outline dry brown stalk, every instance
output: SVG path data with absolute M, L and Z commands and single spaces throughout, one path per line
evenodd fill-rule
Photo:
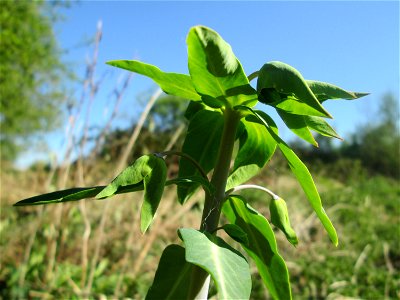
M 37 208 L 37 218 L 35 218 L 36 221 L 33 225 L 33 229 L 31 234 L 30 234 L 28 242 L 25 248 L 23 262 L 21 266 L 18 283 L 20 290 L 22 290 L 25 284 L 25 280 L 29 262 L 32 250 L 36 237 L 37 231 L 42 222 L 43 208 L 43 206 L 41 206 Z
M 138 137 L 146 119 L 151 109 L 159 97 L 162 93 L 162 89 L 158 89 L 152 96 L 149 101 L 146 105 L 132 134 L 126 147 L 124 152 L 121 157 L 118 164 L 113 177 L 115 177 L 123 170 L 127 163 L 128 158 Z M 100 251 L 103 241 L 105 224 L 108 217 L 108 212 L 110 204 L 110 201 L 106 201 L 104 205 L 99 226 L 96 234 L 97 240 L 92 261 L 91 262 L 90 270 L 88 279 L 87 284 L 85 288 L 85 295 L 89 295 L 92 287 L 94 276 L 95 270 L 99 259 Z
M 186 127 L 186 125 L 184 124 L 180 124 L 180 125 L 177 129 L 174 134 L 171 138 L 167 146 L 165 151 L 168 151 L 172 149 L 173 145 L 175 145 L 178 139 L 181 135 Z
M 149 113 L 154 105 L 157 99 L 161 96 L 162 92 L 162 90 L 161 89 L 157 89 L 155 93 L 151 96 L 143 111 L 133 132 L 129 140 L 124 152 L 121 157 L 118 164 L 116 169 L 115 170 L 114 177 L 118 175 L 124 168 L 126 166 L 129 155 L 131 152 L 145 122 Z
M 113 121 L 116 117 L 118 113 L 119 107 L 120 104 L 124 94 L 127 89 L 132 78 L 134 73 L 130 72 L 126 77 L 122 86 L 120 89 L 115 88 L 113 92 L 114 95 L 116 95 L 116 101 L 115 99 L 113 110 L 110 116 L 105 125 L 102 129 L 97 139 L 96 140 L 95 145 L 90 155 L 89 156 L 89 161 L 95 156 L 100 146 L 104 141 L 106 136 L 109 132 L 111 125 Z

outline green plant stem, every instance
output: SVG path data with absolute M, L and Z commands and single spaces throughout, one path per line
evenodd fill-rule
M 170 150 L 172 151 L 165 151 L 160 153 L 156 153 L 156 155 L 158 155 L 162 157 L 170 155 L 175 155 L 180 156 L 186 159 L 192 163 L 198 170 L 203 178 L 205 178 L 208 182 L 208 178 L 207 175 L 203 169 L 197 161 L 187 154 L 179 151 L 174 151 Z
M 229 195 L 238 191 L 248 189 L 257 189 L 265 192 L 270 195 L 273 200 L 276 200 L 280 198 L 279 196 L 273 193 L 273 192 L 266 188 L 261 186 L 250 184 L 246 184 L 248 185 L 243 185 L 237 186 L 231 189 L 226 192 L 226 198 L 230 196 Z
M 249 82 L 256 78 L 257 76 L 258 78 L 259 72 L 260 71 L 256 71 L 252 73 L 247 77 L 249 81 Z
M 236 132 L 239 124 L 240 115 L 237 111 L 227 108 L 224 112 L 224 126 L 219 148 L 219 151 L 211 182 L 215 189 L 215 193 L 213 194 L 206 193 L 205 201 L 200 228 L 201 231 L 206 231 L 215 234 L 215 230 L 218 226 L 222 206 L 225 196 L 225 192 L 227 180 L 229 173 L 233 150 L 236 136 Z M 209 276 L 207 272 L 198 266 L 194 266 L 192 271 L 191 282 L 189 289 L 188 299 L 206 299 L 208 292 L 208 280 L 206 281 L 207 277 Z

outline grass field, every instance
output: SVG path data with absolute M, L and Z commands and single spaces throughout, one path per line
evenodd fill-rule
M 51 186 L 48 173 L 40 169 L 34 171 L 22 172 L 1 170 L 1 244 L 0 299 L 143 299 L 151 282 L 162 250 L 171 242 L 180 243 L 175 232 L 180 227 L 198 227 L 201 214 L 201 192 L 183 206 L 177 204 L 174 188 L 169 188 L 164 196 L 155 222 L 148 233 L 142 237 L 139 227 L 140 194 L 128 194 L 104 201 L 90 200 L 66 204 L 20 208 L 12 207 L 13 203 L 23 198 L 48 191 Z M 299 246 L 295 248 L 289 244 L 281 233 L 277 231 L 277 238 L 281 253 L 287 262 L 290 273 L 294 299 L 400 299 L 400 188 L 398 181 L 380 176 L 369 177 L 360 172 L 349 173 L 345 180 L 330 179 L 329 167 L 322 170 L 315 177 L 326 210 L 338 232 L 340 241 L 338 248 L 332 245 L 294 178 L 282 167 L 276 167 L 254 179 L 273 190 L 287 201 L 292 224 L 299 237 Z M 256 192 L 242 192 L 251 204 L 269 218 L 268 201 L 264 194 Z M 253 283 L 252 299 L 271 299 L 259 279 Z M 94 171 L 91 181 L 98 181 L 102 174 Z M 253 265 L 254 278 L 259 277 Z

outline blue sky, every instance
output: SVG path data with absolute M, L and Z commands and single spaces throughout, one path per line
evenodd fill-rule
M 387 92 L 393 92 L 399 99 L 399 2 L 346 2 L 342 1 L 330 2 L 283 2 L 238 1 L 226 2 L 172 2 L 168 1 L 152 2 L 82 1 L 63 11 L 67 19 L 57 25 L 56 30 L 60 45 L 69 50 L 64 59 L 72 63 L 79 76 L 83 74 L 86 55 L 90 55 L 91 49 L 77 46 L 86 38 L 94 35 L 99 19 L 103 24 L 103 38 L 99 50 L 98 73 L 111 72 L 102 86 L 102 90 L 97 97 L 91 120 L 92 125 L 104 123 L 107 110 L 110 106 L 107 96 L 119 77 L 126 72 L 104 65 L 107 60 L 135 58 L 157 66 L 165 71 L 187 73 L 187 53 L 185 39 L 190 27 L 200 24 L 213 28 L 230 44 L 248 74 L 258 69 L 266 62 L 276 60 L 286 62 L 300 71 L 306 79 L 326 81 L 354 91 L 371 92 L 370 96 L 357 101 L 331 101 L 325 105 L 334 117 L 331 123 L 343 137 L 356 130 L 357 125 L 375 119 L 374 113 L 383 95 Z M 122 101 L 120 126 L 126 126 L 140 110 L 136 97 L 155 87 L 153 81 L 137 75 L 133 80 L 126 98 Z M 51 149 L 56 152 L 62 152 L 63 131 L 58 131 L 49 137 Z M 280 126 L 282 132 L 289 140 L 288 129 Z M 268 113 L 273 110 L 265 107 Z

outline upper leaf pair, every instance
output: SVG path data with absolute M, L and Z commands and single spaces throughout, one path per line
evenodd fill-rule
M 364 93 L 357 93 L 346 91 L 332 84 L 317 81 L 305 80 L 300 73 L 294 68 L 284 63 L 275 61 L 265 64 L 258 73 L 257 89 L 260 102 L 273 106 L 277 111 L 287 126 L 297 135 L 306 141 L 318 147 L 318 145 L 310 131 L 310 129 L 329 137 L 341 138 L 334 130 L 322 117 L 332 118 L 330 114 L 322 107 L 321 102 L 330 99 L 356 99 L 368 95 Z
M 150 77 L 161 87 L 164 92 L 191 100 L 197 101 L 201 100 L 210 107 L 220 107 L 227 106 L 232 107 L 243 104 L 251 106 L 255 105 L 257 101 L 257 93 L 250 85 L 246 75 L 239 61 L 234 54 L 229 44 L 224 41 L 216 32 L 209 28 L 202 26 L 197 26 L 190 29 L 187 39 L 188 49 L 188 64 L 190 76 L 182 74 L 170 73 L 163 72 L 154 66 L 137 61 L 122 60 L 107 62 L 111 65 L 118 67 Z

